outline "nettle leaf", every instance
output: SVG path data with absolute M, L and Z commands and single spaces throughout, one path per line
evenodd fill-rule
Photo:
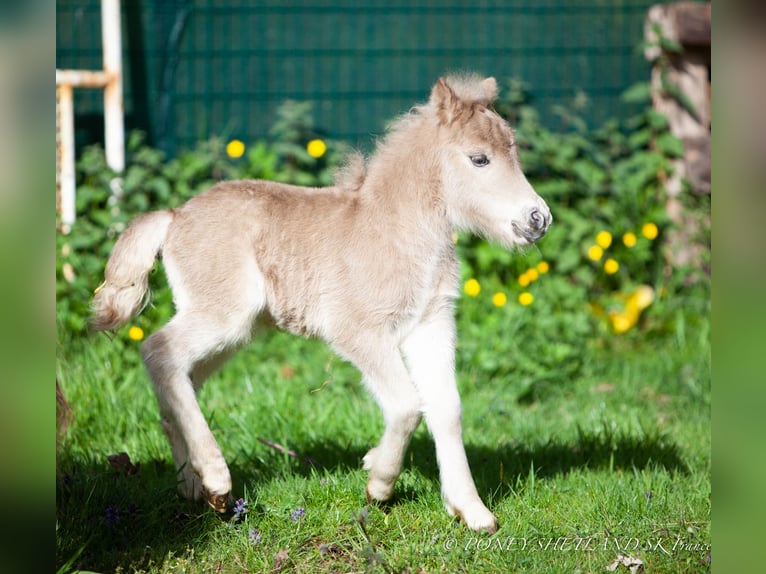
M 667 52 L 680 53 L 683 51 L 683 47 L 681 43 L 675 40 L 669 38 L 663 35 L 660 35 L 658 43 L 663 50 Z
M 136 193 L 131 196 L 131 207 L 137 211 L 141 212 L 149 210 L 150 204 L 149 200 L 144 193 Z
M 76 207 L 76 211 L 80 213 L 105 203 L 108 196 L 108 191 L 102 187 L 96 187 L 88 185 L 84 185 L 77 188 L 75 199 Z
M 664 130 L 669 127 L 669 123 L 667 117 L 663 114 L 652 109 L 647 112 L 646 116 L 648 120 L 651 127 L 656 130 Z
M 171 185 L 165 178 L 161 177 L 153 177 L 147 184 L 147 188 L 152 189 L 158 199 L 162 202 L 166 201 L 171 194 Z
M 646 104 L 651 101 L 651 85 L 647 82 L 641 82 L 633 85 L 624 92 L 621 97 L 624 102 L 634 104 Z
M 583 182 L 588 185 L 595 186 L 601 186 L 606 179 L 606 175 L 604 171 L 592 162 L 587 160 L 578 160 L 573 163 L 571 168 L 573 173 Z
M 141 190 L 147 177 L 147 169 L 140 165 L 134 165 L 127 169 L 123 179 L 123 191 L 128 194 L 135 190 Z
M 642 149 L 646 148 L 651 140 L 652 136 L 651 130 L 647 129 L 643 129 L 633 133 L 629 137 L 628 143 L 632 149 Z
M 573 277 L 580 283 L 584 285 L 589 285 L 593 284 L 596 277 L 596 274 L 591 266 L 580 266 L 575 269 L 573 273 Z
M 560 179 L 553 179 L 531 182 L 537 193 L 548 200 L 571 193 L 572 187 L 572 183 L 565 179 Z
M 683 157 L 684 153 L 684 145 L 682 141 L 671 133 L 662 133 L 655 141 L 656 146 L 662 151 L 672 157 L 677 158 Z
M 507 250 L 494 245 L 483 240 L 476 248 L 475 253 L 477 263 L 479 268 L 483 271 L 490 271 L 497 267 L 504 267 L 510 264 L 513 258 L 512 254 Z
M 568 273 L 574 270 L 580 265 L 581 257 L 579 247 L 576 245 L 572 245 L 560 252 L 557 258 L 556 267 L 559 272 L 564 273 Z

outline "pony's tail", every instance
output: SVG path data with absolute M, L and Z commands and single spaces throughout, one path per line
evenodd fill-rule
M 136 218 L 119 238 L 106 265 L 104 282 L 96 290 L 92 306 L 91 327 L 96 331 L 117 329 L 125 324 L 142 310 L 148 301 L 148 276 L 161 249 L 173 216 L 170 210 L 149 212 Z

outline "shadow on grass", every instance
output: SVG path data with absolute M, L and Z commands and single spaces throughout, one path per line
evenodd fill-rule
M 112 572 L 119 567 L 129 570 L 147 568 L 150 564 L 160 565 L 168 554 L 184 555 L 187 549 L 205 540 L 214 527 L 229 517 L 212 512 L 206 505 L 187 502 L 176 496 L 173 465 L 167 461 L 132 461 L 142 465 L 132 474 L 124 468 L 115 469 L 107 461 L 83 462 L 67 459 L 60 461 L 57 482 L 57 569 L 72 561 L 66 572 L 76 569 Z M 478 489 L 483 494 L 494 492 L 495 502 L 511 495 L 511 488 L 526 477 L 533 465 L 537 478 L 561 475 L 577 469 L 599 470 L 660 468 L 673 472 L 687 473 L 688 469 L 676 445 L 662 437 L 642 436 L 612 436 L 607 433 L 591 434 L 580 432 L 574 440 L 532 445 L 514 445 L 498 448 L 467 444 L 466 450 Z M 261 462 L 231 464 L 236 497 L 244 489 L 242 485 L 277 479 L 287 471 L 302 476 L 312 476 L 315 469 L 340 474 L 359 471 L 366 450 L 331 439 L 319 442 L 291 445 L 300 454 L 317 462 L 313 465 L 297 458 L 290 460 L 288 465 L 271 465 Z M 405 463 L 432 481 L 434 490 L 439 491 L 438 474 L 432 439 L 426 433 L 418 432 L 412 441 Z M 418 496 L 399 485 L 394 502 Z
M 537 478 L 564 475 L 573 470 L 620 470 L 658 468 L 687 475 L 689 470 L 677 445 L 660 436 L 615 436 L 609 433 L 592 434 L 580 431 L 576 439 L 569 441 L 551 441 L 539 445 L 517 444 L 499 448 L 466 443 L 466 452 L 479 492 L 497 491 L 501 499 L 511 494 L 508 486 L 514 486 L 519 478 L 527 478 L 532 467 Z M 366 450 L 346 447 L 333 441 L 300 446 L 299 452 L 318 461 L 317 467 L 332 470 L 358 470 Z M 434 487 L 438 489 L 438 472 L 433 441 L 429 435 L 418 433 L 411 442 L 405 464 L 412 460 L 412 467 L 434 482 Z M 308 475 L 311 471 L 311 464 L 296 465 L 296 472 Z
M 220 518 L 203 506 L 182 500 L 176 495 L 173 464 L 165 461 L 133 461 L 138 465 L 132 474 L 112 468 L 105 457 L 102 461 L 86 461 L 65 460 L 57 462 L 56 501 L 56 529 L 57 533 L 56 570 L 64 572 L 83 570 L 101 572 L 114 572 L 120 567 L 128 571 L 147 567 L 152 563 L 160 563 L 169 552 L 181 554 L 204 534 L 205 529 Z

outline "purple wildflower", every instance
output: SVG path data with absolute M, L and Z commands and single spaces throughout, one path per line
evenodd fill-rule
M 262 538 L 260 533 L 258 529 L 251 529 L 248 535 L 248 538 L 249 542 L 253 544 L 257 544 L 261 542 Z
M 233 509 L 233 520 L 238 520 L 248 512 L 247 505 L 249 504 L 244 499 L 240 498 L 235 502 Z
M 301 517 L 305 515 L 305 510 L 303 507 L 299 507 L 291 513 L 291 518 L 293 522 L 297 522 Z
M 117 525 L 120 521 L 120 516 L 117 507 L 113 505 L 110 505 L 105 508 L 105 517 L 104 522 L 107 527 L 113 527 Z

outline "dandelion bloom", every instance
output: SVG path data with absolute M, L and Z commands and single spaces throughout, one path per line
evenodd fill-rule
M 528 286 L 531 282 L 531 280 L 527 272 L 524 273 L 518 277 L 518 283 L 523 287 L 524 287 Z
M 229 142 L 226 147 L 226 151 L 228 156 L 235 159 L 239 158 L 243 155 L 245 150 L 245 146 L 243 142 L 236 139 Z
M 624 310 L 620 312 L 612 312 L 609 317 L 615 332 L 619 334 L 625 332 L 637 324 L 641 313 L 645 309 L 653 302 L 655 296 L 654 291 L 649 285 L 641 285 L 628 298 Z
M 633 316 L 627 313 L 623 312 L 624 313 L 614 313 L 610 315 L 610 318 L 614 331 L 619 334 L 623 333 L 629 330 L 635 323 Z
M 614 258 L 610 258 L 605 261 L 604 265 L 604 269 L 607 274 L 616 274 L 619 269 L 619 264 Z
M 480 293 L 481 289 L 479 282 L 476 279 L 472 278 L 465 282 L 464 286 L 464 290 L 466 294 L 472 297 L 476 297 Z
M 325 153 L 327 148 L 325 142 L 320 139 L 316 139 L 309 141 L 306 148 L 309 155 L 315 158 L 321 158 Z
M 590 259 L 594 261 L 598 261 L 602 258 L 603 254 L 603 250 L 600 246 L 596 245 L 592 245 L 588 250 L 587 254 Z
M 518 300 L 518 301 L 521 305 L 526 306 L 528 306 L 532 304 L 534 300 L 534 296 L 531 293 L 527 292 L 523 292 L 519 295 Z
M 651 222 L 647 222 L 649 223 L 644 224 L 641 232 L 647 239 L 651 240 L 655 239 L 658 235 L 658 229 L 657 225 Z
M 526 271 L 526 274 L 529 278 L 531 282 L 535 281 L 539 278 L 539 274 L 536 268 L 531 268 Z
M 492 300 L 493 304 L 497 307 L 502 307 L 506 305 L 507 301 L 507 297 L 503 292 L 498 292 L 493 295 Z
M 635 246 L 637 242 L 637 238 L 635 234 L 631 232 L 626 232 L 623 236 L 622 240 L 624 245 L 629 248 Z
M 537 264 L 536 268 L 539 273 L 542 274 L 548 273 L 550 266 L 549 268 L 549 263 L 545 261 L 541 261 L 541 262 Z
M 128 332 L 128 337 L 132 340 L 137 341 L 141 341 L 144 337 L 144 332 L 142 328 L 137 326 L 131 326 Z
M 610 232 L 604 230 L 599 232 L 596 236 L 596 243 L 603 249 L 608 249 L 612 242 L 612 236 Z
M 647 308 L 654 300 L 655 296 L 654 289 L 647 285 L 640 285 L 630 297 L 628 301 L 628 307 L 634 307 L 639 312 Z

